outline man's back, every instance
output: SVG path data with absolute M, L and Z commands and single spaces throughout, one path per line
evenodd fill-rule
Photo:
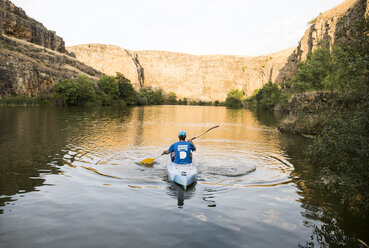
M 178 141 L 170 146 L 169 151 L 170 153 L 174 152 L 174 163 L 181 164 L 185 164 L 190 163 L 192 162 L 191 151 L 194 151 L 195 149 L 194 145 L 192 143 L 185 141 Z

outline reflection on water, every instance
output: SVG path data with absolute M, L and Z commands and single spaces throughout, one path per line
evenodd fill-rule
M 124 243 L 127 247 L 173 247 L 204 246 L 221 247 L 286 247 L 346 244 L 358 247 L 358 239 L 367 242 L 367 222 L 356 220 L 342 212 L 335 197 L 322 189 L 317 172 L 304 161 L 303 151 L 308 142 L 304 139 L 279 134 L 275 127 L 281 117 L 270 113 L 212 107 L 184 106 L 152 106 L 128 108 L 0 108 L 0 242 L 8 247 L 70 246 L 74 247 L 113 246 Z M 152 166 L 137 165 L 142 159 L 158 156 L 175 141 L 179 130 L 186 130 L 189 139 L 216 125 L 220 126 L 195 141 L 198 150 L 193 154 L 198 164 L 198 182 L 185 191 L 179 186 L 168 181 L 165 171 L 165 157 L 159 157 Z
M 171 182 L 169 182 L 170 186 L 167 187 L 168 192 L 167 194 L 172 197 L 177 199 L 177 204 L 179 208 L 183 208 L 184 202 L 185 200 L 190 199 L 194 194 L 195 189 L 196 191 L 196 183 L 195 183 L 191 185 L 185 190 L 182 187 L 175 183 Z

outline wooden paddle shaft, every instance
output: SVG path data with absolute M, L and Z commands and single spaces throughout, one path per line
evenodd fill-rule
M 209 129 L 203 133 L 192 138 L 191 141 L 205 134 L 211 130 L 216 128 L 220 126 L 218 125 L 216 126 L 215 126 Z

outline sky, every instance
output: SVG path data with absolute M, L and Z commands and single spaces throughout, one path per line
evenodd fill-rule
M 256 56 L 276 52 L 288 48 L 297 46 L 305 31 L 308 27 L 308 22 L 316 17 L 321 13 L 343 2 L 343 0 L 181 0 L 39 0 L 10 0 L 17 6 L 26 11 L 27 15 L 40 22 L 47 28 L 54 31 L 63 38 L 67 46 L 82 44 L 96 43 L 116 45 L 131 50 L 158 50 L 188 53 L 197 55 L 208 54 L 228 54 Z

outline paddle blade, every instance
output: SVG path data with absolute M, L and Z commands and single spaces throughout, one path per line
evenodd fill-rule
M 142 164 L 147 164 L 145 165 L 149 164 L 153 164 L 155 158 L 147 158 L 143 160 L 139 163 Z

